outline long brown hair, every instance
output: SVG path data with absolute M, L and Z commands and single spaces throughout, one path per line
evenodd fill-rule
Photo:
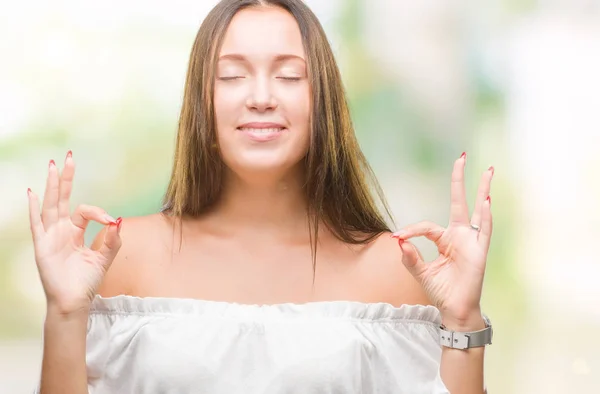
M 256 6 L 276 6 L 285 9 L 294 16 L 299 26 L 307 59 L 312 95 L 311 133 L 309 150 L 305 159 L 306 177 L 305 191 L 308 203 L 309 226 L 314 269 L 316 265 L 316 246 L 320 222 L 324 223 L 337 238 L 349 244 L 365 244 L 389 229 L 380 208 L 392 219 L 380 187 L 358 144 L 354 131 L 339 70 L 324 31 L 317 18 L 302 0 L 222 0 L 215 6 L 202 23 L 192 48 L 179 123 L 173 169 L 168 189 L 164 198 L 163 213 L 180 218 L 201 216 L 220 199 L 223 187 L 224 165 L 218 150 L 213 102 L 215 72 L 218 55 L 226 30 L 235 14 L 244 8 Z M 380 203 L 378 207 L 370 190 L 375 191 Z

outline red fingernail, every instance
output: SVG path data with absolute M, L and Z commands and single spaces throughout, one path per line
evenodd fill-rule
M 55 166 L 56 165 L 54 160 L 52 158 L 49 162 L 49 167 Z
M 66 157 L 68 158 L 72 157 L 72 152 L 70 149 L 67 153 L 67 156 Z
M 122 222 L 122 217 L 118 217 L 115 222 L 117 226 L 118 229 L 120 229 Z
M 490 172 L 491 170 L 492 175 L 494 175 L 495 168 L 492 166 L 491 165 L 488 169 Z
M 28 196 L 31 192 L 31 190 L 29 187 L 27 190 L 27 191 Z
M 489 204 L 491 205 L 491 198 L 489 195 L 486 199 Z
M 461 158 L 466 158 L 466 152 L 463 152 L 460 157 Z

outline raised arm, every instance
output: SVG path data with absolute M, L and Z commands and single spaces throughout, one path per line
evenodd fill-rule
M 464 174 L 466 157 L 464 153 L 455 163 L 452 175 L 450 221 L 447 228 L 428 222 L 423 222 L 409 226 L 394 234 L 402 250 L 404 264 L 421 285 L 431 302 L 440 310 L 443 324 L 448 332 L 458 333 L 453 339 L 461 337 L 460 333 L 473 333 L 487 328 L 482 317 L 480 303 L 488 250 L 492 231 L 491 201 L 489 194 L 493 171 L 492 166 L 483 174 L 479 188 L 474 211 L 470 218 L 465 195 Z M 444 383 L 452 394 L 484 394 L 484 348 L 483 343 L 471 343 L 477 347 L 462 349 L 444 346 L 441 361 L 441 376 Z M 422 235 L 437 244 L 439 257 L 430 263 L 425 263 L 416 247 L 407 240 Z M 473 335 L 485 338 L 481 332 Z
M 31 231 L 34 245 L 35 259 L 47 302 L 47 312 L 44 328 L 44 340 L 40 390 L 40 394 L 88 394 L 86 367 L 86 339 L 88 315 L 91 302 L 104 275 L 109 268 L 121 245 L 119 234 L 121 219 L 113 219 L 101 208 L 84 205 L 79 206 L 71 216 L 69 208 L 69 202 L 73 181 L 75 166 L 70 150 L 65 160 L 64 169 L 60 175 L 54 161 L 50 161 L 45 194 L 41 210 L 38 198 L 32 191 L 28 190 Z M 108 226 L 102 243 L 98 250 L 93 250 L 84 246 L 84 233 L 90 219 Z

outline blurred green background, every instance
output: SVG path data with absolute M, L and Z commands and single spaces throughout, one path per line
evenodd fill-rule
M 488 264 L 483 305 L 495 326 L 495 342 L 487 351 L 486 380 L 491 393 L 600 393 L 600 291 L 597 286 L 600 268 L 595 245 L 600 234 L 600 125 L 597 96 L 600 90 L 600 1 L 556 1 L 490 0 L 483 4 L 472 2 L 389 0 L 306 0 L 325 26 L 342 70 L 359 139 L 384 188 L 399 227 L 422 219 L 447 223 L 451 162 L 463 151 L 468 151 L 468 193 L 474 198 L 480 174 L 492 164 L 496 170 L 492 193 L 495 231 Z M 0 234 L 0 393 L 31 392 L 38 380 L 45 301 L 34 263 L 28 225 L 26 187 L 42 194 L 48 159 L 60 162 L 71 148 L 78 166 L 72 201 L 101 206 L 114 216 L 134 216 L 158 211 L 170 171 L 178 115 L 189 53 L 200 22 L 216 1 L 128 2 L 106 1 L 99 4 L 64 0 L 50 3 L 31 0 L 8 5 L 0 18 Z M 434 257 L 434 249 L 425 242 L 417 241 L 427 257 Z M 90 241 L 100 228 L 92 225 L 87 237 Z

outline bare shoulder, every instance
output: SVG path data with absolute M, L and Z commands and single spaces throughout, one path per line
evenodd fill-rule
M 370 285 L 374 292 L 373 297 L 382 301 L 397 306 L 404 304 L 417 305 L 430 305 L 431 303 L 421 286 L 405 267 L 402 261 L 402 251 L 398 245 L 397 240 L 391 237 L 389 233 L 383 233 L 368 246 L 362 259 L 363 264 L 367 267 L 371 281 Z
M 157 256 L 167 252 L 166 240 L 171 228 L 169 220 L 159 213 L 145 216 L 123 218 L 120 236 L 122 241 L 122 246 L 106 275 L 98 290 L 98 294 L 104 297 L 110 297 L 122 294 L 135 294 L 136 283 L 147 271 L 152 269 L 152 262 L 157 260 Z M 96 249 L 102 244 L 106 227 L 96 237 L 92 245 L 92 249 Z

